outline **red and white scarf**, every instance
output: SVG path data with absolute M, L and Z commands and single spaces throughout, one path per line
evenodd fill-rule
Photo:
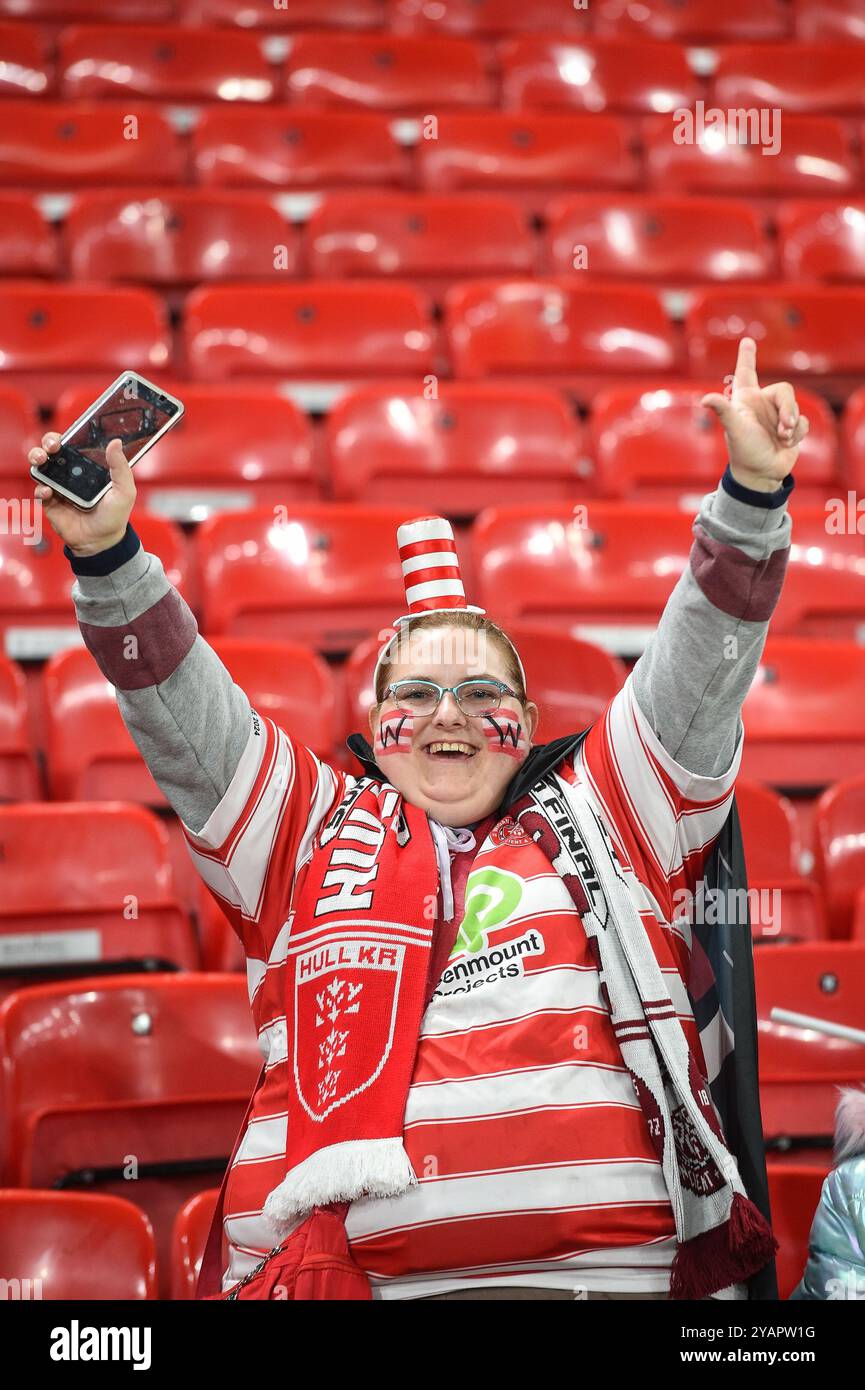
M 286 1011 L 289 1074 L 287 1176 L 266 1200 L 265 1214 L 282 1235 L 316 1206 L 368 1196 L 396 1196 L 418 1182 L 402 1142 L 404 1113 L 428 991 L 439 882 L 435 850 L 426 814 L 406 803 L 389 785 L 363 778 L 354 785 L 323 830 L 290 925 Z M 568 890 L 594 950 L 616 1037 L 633 1081 L 663 1172 L 674 1215 L 679 1246 L 671 1273 L 671 1298 L 701 1298 L 744 1280 L 768 1263 L 776 1246 L 768 1224 L 746 1195 L 735 1160 L 724 1143 L 716 1112 L 671 1001 L 653 946 L 634 904 L 609 836 L 582 788 L 551 773 L 515 804 L 502 824 L 518 821 L 546 854 Z

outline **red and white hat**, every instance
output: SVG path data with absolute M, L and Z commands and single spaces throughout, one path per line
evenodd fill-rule
M 440 516 L 417 518 L 398 527 L 397 537 L 408 611 L 394 620 L 394 634 L 380 650 L 375 670 L 375 677 L 383 661 L 387 659 L 402 625 L 425 613 L 451 613 L 458 611 L 485 614 L 485 608 L 467 604 L 451 523 Z M 525 673 L 521 659 L 507 635 L 503 634 L 511 646 L 525 687 Z

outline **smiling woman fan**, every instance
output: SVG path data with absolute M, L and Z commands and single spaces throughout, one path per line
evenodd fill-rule
M 352 736 L 362 775 L 331 769 L 251 706 L 197 630 L 193 615 L 127 523 L 136 489 L 118 442 L 107 450 L 114 486 L 92 514 L 80 514 L 38 487 L 78 578 L 73 593 L 85 642 L 117 692 L 121 711 L 155 778 L 182 820 L 192 858 L 238 933 L 247 953 L 251 1005 L 267 1062 L 231 1167 L 223 1201 L 228 1258 L 219 1261 L 223 1290 L 267 1297 L 255 1267 L 283 1239 L 277 1270 L 310 1259 L 329 1273 L 311 1286 L 318 1297 L 544 1297 L 731 1298 L 775 1296 L 756 1090 L 750 936 L 745 925 L 701 934 L 673 910 L 674 896 L 741 862 L 732 793 L 742 754 L 741 706 L 757 666 L 789 554 L 791 471 L 807 427 L 788 383 L 759 388 L 754 340 L 741 340 L 731 397 L 705 396 L 726 431 L 729 465 L 717 489 L 702 500 L 690 557 L 645 652 L 593 728 L 550 745 L 535 745 L 538 716 L 511 640 L 465 599 L 449 524 L 427 517 L 400 529 L 408 608 L 379 660 L 368 741 Z M 125 660 L 124 636 L 134 628 L 138 659 Z M 49 435 L 31 463 L 57 446 Z M 724 660 L 733 633 L 738 656 Z

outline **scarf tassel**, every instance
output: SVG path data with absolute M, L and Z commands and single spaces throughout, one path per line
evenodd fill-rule
M 351 1201 L 364 1197 L 385 1197 L 397 1195 L 418 1182 L 400 1137 L 376 1139 L 344 1141 L 318 1149 L 292 1168 L 280 1184 L 269 1193 L 264 1206 L 264 1215 L 282 1237 L 286 1232 L 285 1228 L 317 1206 L 325 1206 L 333 1202 Z
M 727 1221 L 680 1244 L 671 1268 L 670 1299 L 699 1300 L 750 1277 L 764 1267 L 773 1257 L 779 1246 L 767 1222 L 753 1202 L 739 1193 L 735 1193 Z

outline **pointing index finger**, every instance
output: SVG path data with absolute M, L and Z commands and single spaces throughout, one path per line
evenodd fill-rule
M 744 337 L 740 340 L 735 371 L 733 381 L 733 389 L 760 388 L 756 369 L 756 343 L 752 337 Z

